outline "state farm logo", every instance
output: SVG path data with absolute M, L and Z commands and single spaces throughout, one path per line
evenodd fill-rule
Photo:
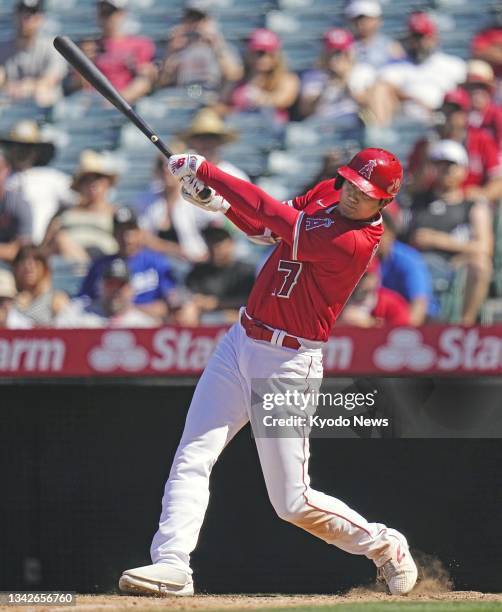
M 223 330 L 215 337 L 210 337 L 204 334 L 196 335 L 190 330 L 179 330 L 175 328 L 161 328 L 153 333 L 148 340 L 148 349 L 137 344 L 134 332 L 127 330 L 112 330 L 104 332 L 100 339 L 101 344 L 88 352 L 87 358 L 89 366 L 97 372 L 108 373 L 121 369 L 130 373 L 143 371 L 158 372 L 174 371 L 182 373 L 199 373 L 206 365 L 216 345 L 227 330 Z
M 415 371 L 423 371 L 428 369 L 433 366 L 435 360 L 436 354 L 434 349 L 424 344 L 422 335 L 418 330 L 408 329 L 396 329 L 389 333 L 386 344 L 377 348 L 374 353 L 373 359 L 375 365 L 383 370 L 390 371 L 394 371 L 406 368 Z
M 143 369 L 148 365 L 149 359 L 149 354 L 145 348 L 136 345 L 136 340 L 133 332 L 120 330 L 122 331 L 111 331 L 104 333 L 101 339 L 101 346 L 96 347 L 91 350 L 88 355 L 89 365 L 94 369 L 100 372 L 110 372 L 120 368 L 129 372 L 135 372 Z

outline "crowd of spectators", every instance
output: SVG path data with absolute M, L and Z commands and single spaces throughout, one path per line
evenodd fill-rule
M 496 17 L 466 43 L 465 59 L 441 49 L 441 11 L 417 10 L 405 15 L 405 32 L 394 38 L 384 31 L 386 1 L 346 0 L 336 20 L 327 15 L 318 55 L 305 70 L 290 69 L 281 27 L 251 27 L 239 45 L 225 37 L 218 19 L 219 0 L 186 0 L 179 22 L 159 41 L 127 28 L 129 18 L 138 10 L 126 0 L 96 0 L 96 32 L 79 38 L 78 44 L 131 104 L 139 104 L 162 93 L 183 92 L 193 112 L 188 125 L 179 125 L 169 144 L 175 153 L 190 148 L 237 177 L 259 182 L 267 177 L 267 165 L 238 167 L 231 152 L 245 149 L 236 118 L 245 118 L 265 124 L 264 137 L 276 138 L 274 146 L 287 148 L 288 125 L 305 126 L 307 131 L 335 134 L 332 145 L 318 150 L 319 166 L 302 184 L 305 191 L 317 180 L 331 177 L 357 146 L 369 144 L 391 148 L 402 125 L 420 126 L 402 162 L 407 174 L 401 194 L 384 212 L 385 234 L 376 257 L 346 306 L 339 323 L 358 326 L 415 325 L 451 319 L 469 326 L 481 321 L 484 301 L 502 299 L 494 280 L 500 269 L 501 236 L 496 230 L 502 207 L 502 28 Z M 79 327 L 219 324 L 235 320 L 268 248 L 250 243 L 222 214 L 210 214 L 185 203 L 162 155 L 151 159 L 150 178 L 134 196 L 126 201 L 117 196 L 117 187 L 127 174 L 114 147 L 81 150 L 70 173 L 54 163 L 60 145 L 50 129 L 59 104 L 89 97 L 94 105 L 103 104 L 90 85 L 55 53 L 46 25 L 45 0 L 14 1 L 10 34 L 0 44 L 0 327 L 23 328 L 38 326 Z M 2 114 L 29 101 L 38 114 L 18 117 L 6 126 Z

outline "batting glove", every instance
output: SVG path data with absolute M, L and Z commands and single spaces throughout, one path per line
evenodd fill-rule
M 185 153 L 186 154 L 172 155 L 169 159 L 168 166 L 171 173 L 181 180 L 184 177 L 195 177 L 198 169 L 205 160 L 203 156 Z
M 186 176 L 182 178 L 182 187 L 181 192 L 183 198 L 192 204 L 200 208 L 209 212 L 220 212 L 225 213 L 230 207 L 229 203 L 221 196 L 216 194 L 214 190 L 208 187 L 198 179 L 194 177 Z

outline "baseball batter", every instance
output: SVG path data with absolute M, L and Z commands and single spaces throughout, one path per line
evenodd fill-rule
M 189 554 L 195 549 L 209 499 L 209 481 L 212 468 L 223 449 L 251 418 L 251 380 L 256 379 L 304 379 L 306 388 L 322 379 L 322 348 L 336 319 L 367 267 L 378 246 L 383 231 L 380 210 L 398 194 L 402 178 L 402 168 L 397 158 L 385 150 L 370 148 L 360 151 L 347 165 L 340 168 L 335 179 L 323 181 L 307 193 L 286 203 L 277 201 L 255 186 L 227 174 L 197 155 L 187 154 L 170 157 L 170 171 L 182 181 L 185 199 L 207 211 L 223 211 L 232 222 L 252 237 L 277 244 L 257 278 L 246 307 L 242 309 L 239 322 L 230 329 L 217 347 L 197 385 L 187 417 L 185 427 L 165 488 L 159 527 L 151 546 L 152 565 L 125 570 L 118 585 L 124 592 L 186 596 L 194 594 Z M 391 594 L 404 595 L 415 586 L 417 570 L 404 535 L 380 523 L 371 523 L 343 502 L 311 488 L 308 470 L 309 441 L 307 436 L 292 437 L 255 437 L 257 450 L 270 500 L 279 517 L 350 553 L 364 555 L 376 564 L 380 578 L 386 581 Z

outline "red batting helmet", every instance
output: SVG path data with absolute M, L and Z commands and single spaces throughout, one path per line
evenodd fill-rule
M 368 196 L 377 199 L 388 199 L 396 196 L 400 188 L 403 176 L 403 169 L 397 157 L 384 149 L 374 148 L 366 148 L 355 155 L 347 165 L 341 166 L 338 170 L 338 175 L 352 183 Z

